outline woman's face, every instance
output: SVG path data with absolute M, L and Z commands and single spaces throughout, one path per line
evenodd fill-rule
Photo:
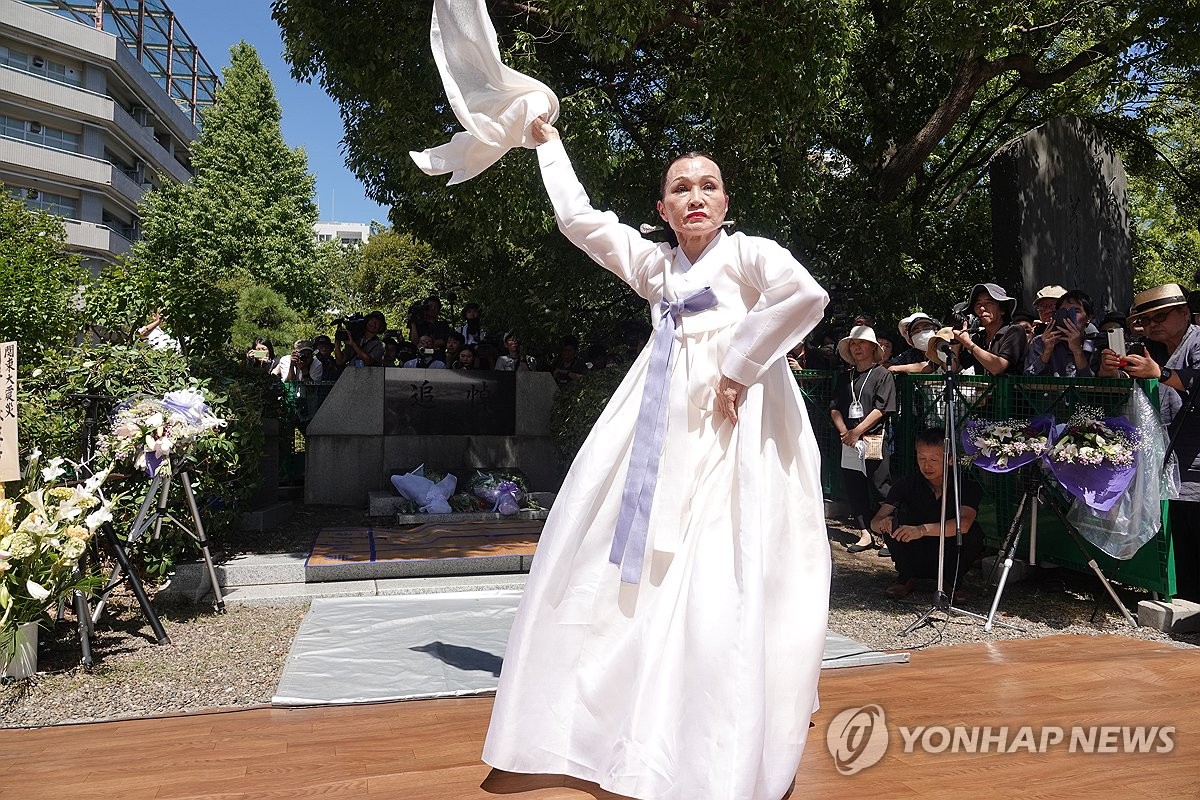
M 699 236 L 714 233 L 719 230 L 728 210 L 729 200 L 725 190 L 719 167 L 712 160 L 705 157 L 681 158 L 672 164 L 668 170 L 664 196 L 657 205 L 660 216 L 678 235 Z
M 851 339 L 848 344 L 848 348 L 851 356 L 856 362 L 873 361 L 877 353 L 877 348 L 875 344 L 866 340 L 858 339 Z
M 470 350 L 465 349 L 458 352 L 458 360 L 460 364 L 465 367 L 474 367 L 475 353 Z

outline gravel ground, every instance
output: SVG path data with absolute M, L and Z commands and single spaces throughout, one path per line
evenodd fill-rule
M 63 623 L 53 632 L 42 631 L 38 675 L 0 685 L 0 727 L 34 726 L 183 712 L 224 707 L 243 707 L 269 703 L 306 607 L 233 607 L 222 616 L 203 608 L 159 607 L 160 616 L 173 645 L 158 647 L 131 597 L 115 596 L 93 642 L 96 665 L 89 673 L 78 666 L 79 652 L 72 627 Z M 1019 632 L 999 627 L 984 633 L 981 623 L 967 617 L 936 615 L 937 621 L 903 637 L 899 632 L 932 606 L 933 586 L 923 586 L 901 602 L 883 595 L 894 576 L 890 560 L 876 556 L 876 550 L 852 555 L 843 548 L 855 536 L 833 523 L 828 531 L 834 562 L 829 629 L 882 650 L 915 650 L 928 647 L 1063 634 L 1086 635 L 1113 633 L 1189 647 L 1200 646 L 1200 633 L 1172 636 L 1143 628 L 1131 629 L 1093 578 L 1063 570 L 1039 581 L 1010 585 L 1001 601 L 999 619 L 1024 628 Z M 301 509 L 285 526 L 264 534 L 244 534 L 227 545 L 228 552 L 306 552 L 318 527 L 371 524 L 360 509 Z M 969 598 L 955 605 L 985 615 L 993 597 L 977 569 L 966 578 Z M 1147 593 L 1120 588 L 1123 600 L 1132 610 Z

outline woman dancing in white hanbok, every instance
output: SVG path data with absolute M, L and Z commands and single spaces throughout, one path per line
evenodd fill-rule
M 501 771 L 574 775 L 622 795 L 655 800 L 781 800 L 795 778 L 814 709 L 826 627 L 830 561 L 823 510 L 818 451 L 803 401 L 783 355 L 820 321 L 828 296 L 789 251 L 771 241 L 722 230 L 729 203 L 719 168 L 711 159 L 691 153 L 669 164 L 657 211 L 678 239 L 678 246 L 650 241 L 609 213 L 593 210 L 552 125 L 539 118 L 530 130 L 559 227 L 569 239 L 649 301 L 656 331 L 582 446 L 547 521 L 509 641 L 483 757 Z

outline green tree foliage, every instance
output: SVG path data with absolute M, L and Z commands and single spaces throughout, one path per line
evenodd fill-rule
M 868 296 L 875 309 L 900 311 L 922 291 L 942 302 L 991 272 L 986 168 L 993 155 L 1014 138 L 1044 121 L 1069 112 L 1092 120 L 1125 141 L 1145 135 L 1151 123 L 1145 112 L 1168 88 L 1158 78 L 1166 69 L 1194 85 L 1200 54 L 1200 5 L 1169 0 L 1124 0 L 1090 5 L 1071 0 L 975 3 L 958 0 L 731 0 L 672 3 L 641 0 L 494 0 L 488 3 L 508 63 L 549 83 L 563 101 L 561 128 L 578 171 L 598 207 L 611 208 L 631 224 L 653 221 L 658 174 L 668 154 L 698 147 L 712 151 L 723 166 L 740 229 L 781 240 L 803 256 L 847 308 Z M 530 154 L 511 154 L 479 178 L 448 189 L 416 170 L 406 153 L 444 142 L 457 129 L 427 45 L 430 3 L 348 4 L 334 0 L 273 0 L 295 76 L 319 81 L 342 106 L 349 164 L 380 202 L 394 205 L 394 220 L 447 254 L 474 253 L 483 284 L 518 284 L 517 304 L 544 288 L 588 315 L 630 299 L 614 282 L 591 271 L 557 238 Z
M 452 274 L 447 261 L 435 253 L 430 245 L 416 240 L 412 235 L 399 233 L 389 228 L 377 228 L 364 245 L 344 250 L 343 268 L 332 277 L 332 307 L 340 314 L 365 313 L 378 309 L 385 314 L 390 328 L 405 331 L 409 307 L 430 295 L 456 294 L 463 288 L 458 282 L 461 276 Z
M 28 210 L 22 201 L 0 186 L 0 341 L 18 341 L 19 364 L 32 366 L 40 362 L 47 350 L 71 341 L 79 330 L 77 293 L 80 285 L 87 277 L 87 271 L 81 266 L 79 257 L 67 252 L 65 232 L 61 221 L 52 215 Z
M 134 258 L 149 274 L 152 296 L 161 300 L 170 330 L 189 350 L 218 348 L 227 342 L 237 314 L 240 287 L 249 280 L 269 287 L 296 310 L 318 311 L 325 303 L 323 276 L 318 273 L 312 226 L 317 220 L 313 176 L 307 172 L 307 158 L 302 148 L 290 149 L 283 140 L 280 125 L 281 111 L 270 78 L 253 48 L 244 42 L 234 46 L 214 105 L 205 111 L 202 132 L 193 145 L 194 178 L 185 185 L 169 185 L 148 194 L 142 213 L 143 239 L 135 245 Z

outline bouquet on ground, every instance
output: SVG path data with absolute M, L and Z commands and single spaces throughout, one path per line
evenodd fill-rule
M 0 663 L 6 663 L 15 653 L 17 629 L 27 623 L 41 621 L 49 608 L 69 599 L 75 590 L 90 591 L 97 587 L 99 578 L 82 574 L 76 567 L 95 531 L 112 517 L 108 504 L 99 496 L 99 490 L 108 474 L 107 470 L 74 485 L 63 485 L 60 479 L 67 474 L 63 458 L 53 458 L 44 466 L 40 466 L 41 452 L 34 450 L 23 473 L 21 493 L 14 499 L 0 499 Z
M 212 414 L 203 395 L 194 388 L 166 393 L 162 398 L 147 397 L 128 401 L 119 407 L 114 417 L 111 435 L 105 438 L 104 447 L 116 461 L 131 461 L 151 475 L 162 469 L 170 470 L 169 458 L 172 453 L 185 450 L 197 439 L 225 425 L 227 421 Z
M 1064 488 L 1091 508 L 1105 513 L 1118 501 L 1136 475 L 1139 438 L 1136 428 L 1124 417 L 1103 417 L 1100 410 L 1081 406 L 1065 424 L 1056 425 L 1053 432 L 1054 442 L 1045 455 L 1051 471 Z
M 518 513 L 525 501 L 526 491 L 519 481 L 519 476 L 499 474 L 477 470 L 468 484 L 468 490 L 476 497 L 483 501 L 488 511 L 498 513 L 504 516 L 512 516 Z
M 1053 419 L 1049 417 L 1040 417 L 1032 419 L 992 421 L 973 419 L 968 421 L 962 434 L 962 443 L 967 460 L 983 470 L 998 473 L 1010 472 L 1041 458 L 1050 447 Z

